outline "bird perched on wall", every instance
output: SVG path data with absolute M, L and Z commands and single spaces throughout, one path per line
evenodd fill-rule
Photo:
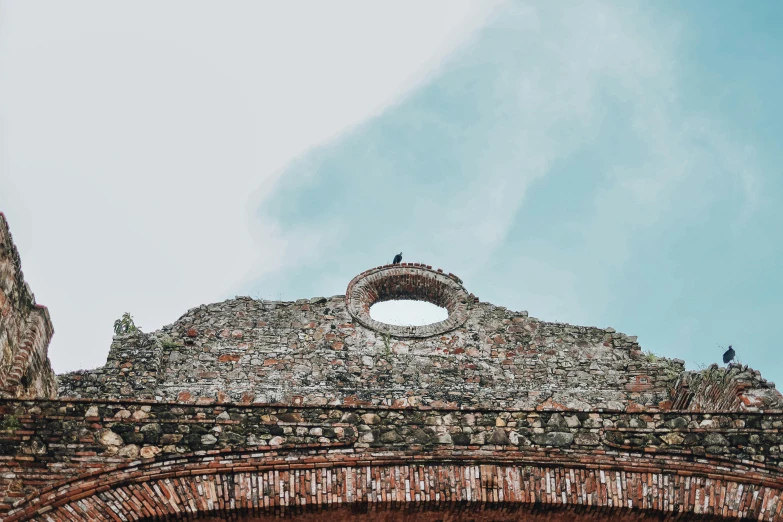
M 400 254 L 395 255 L 394 259 L 393 257 L 393 263 L 391 264 L 399 264 L 402 260 L 402 252 L 398 253 Z
M 731 345 L 730 345 L 723 355 L 723 361 L 726 365 L 727 364 L 733 360 L 735 356 L 735 351 L 732 347 Z

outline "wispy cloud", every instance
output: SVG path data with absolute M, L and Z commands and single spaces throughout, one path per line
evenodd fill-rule
M 725 228 L 752 221 L 763 200 L 762 181 L 752 152 L 719 117 L 696 107 L 687 85 L 690 64 L 683 62 L 683 35 L 693 33 L 686 20 L 668 17 L 644 4 L 587 2 L 562 5 L 505 3 L 468 46 L 455 53 L 428 82 L 379 115 L 289 164 L 275 191 L 259 202 L 258 221 L 278 223 L 280 233 L 290 242 L 329 235 L 320 248 L 308 250 L 310 257 L 287 256 L 280 273 L 259 279 L 250 287 L 259 292 L 280 288 L 290 296 L 339 293 L 356 272 L 384 262 L 401 248 L 411 261 L 423 261 L 456 272 L 480 297 L 548 319 L 641 330 L 647 336 L 658 327 L 651 317 L 669 321 L 671 335 L 653 338 L 655 344 L 696 327 L 681 323 L 686 314 L 694 314 L 687 301 L 706 289 L 692 287 L 695 273 L 707 274 L 698 264 L 699 248 L 715 248 Z M 708 321 L 709 311 L 702 305 L 700 320 Z M 680 341 L 671 349 L 683 352 Z
M 547 175 L 558 161 L 591 146 L 598 138 L 613 97 L 634 107 L 634 132 L 641 134 L 662 132 L 660 109 L 672 96 L 671 49 L 660 48 L 657 28 L 637 27 L 644 16 L 604 3 L 582 3 L 568 9 L 507 3 L 497 12 L 472 45 L 455 54 L 438 76 L 387 112 L 288 167 L 280 189 L 260 204 L 264 217 L 279 220 L 284 233 L 304 227 L 325 232 L 336 227 L 346 231 L 370 226 L 398 243 L 414 243 L 420 254 L 448 251 L 459 244 L 462 257 L 448 256 L 464 274 L 484 265 L 503 242 L 532 184 Z M 340 203 L 319 207 L 310 186 L 317 186 L 322 196 Z M 652 189 L 617 172 L 629 189 L 635 185 L 645 192 Z M 411 227 L 426 227 L 433 234 L 407 234 Z M 285 266 L 307 262 L 290 256 Z M 309 209 L 291 214 L 280 206 Z M 587 172 L 599 182 L 606 173 Z M 655 104 L 640 114 L 635 107 Z M 328 215 L 328 228 L 319 222 Z M 663 141 L 649 147 L 667 147 Z
M 154 18 L 143 8 L 92 2 L 51 3 L 45 11 L 19 3 L 1 5 L 0 100 L 13 100 L 2 105 L 0 207 L 7 213 L 22 254 L 26 273 L 41 302 L 51 307 L 57 333 L 50 353 L 57 371 L 101 364 L 109 344 L 112 319 L 129 310 L 147 330 L 169 322 L 189 307 L 239 293 L 288 298 L 341 293 L 351 276 L 404 250 L 407 260 L 424 261 L 458 273 L 480 297 L 548 319 L 615 326 L 682 353 L 702 331 L 742 337 L 745 333 L 712 319 L 723 313 L 761 327 L 776 305 L 765 274 L 779 256 L 771 241 L 753 240 L 749 234 L 780 218 L 771 202 L 768 153 L 709 110 L 687 86 L 694 63 L 683 50 L 698 27 L 641 3 L 582 2 L 568 5 L 508 2 L 498 5 L 453 2 L 400 4 L 332 3 L 312 6 L 306 19 L 295 6 L 271 8 L 249 2 L 216 9 L 208 3 L 174 2 L 158 7 Z M 753 287 L 766 305 L 732 291 L 733 286 Z
M 192 306 L 224 298 L 233 284 L 249 273 L 263 273 L 284 267 L 284 255 L 302 259 L 329 234 L 305 230 L 295 238 L 280 233 L 276 222 L 248 223 L 247 203 L 253 194 L 266 194 L 291 158 L 375 113 L 428 76 L 439 61 L 481 25 L 489 6 L 465 1 L 372 3 L 350 1 L 308 4 L 304 17 L 301 5 L 241 2 L 217 6 L 209 2 L 174 1 L 153 5 L 54 1 L 2 3 L 0 39 L 0 208 L 6 212 L 22 255 L 25 272 L 40 301 L 50 307 L 56 330 L 50 353 L 56 371 L 101 365 L 110 346 L 112 320 L 128 310 L 147 331 L 172 321 Z

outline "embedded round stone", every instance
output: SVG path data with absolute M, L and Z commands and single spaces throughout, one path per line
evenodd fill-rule
M 418 264 L 400 264 L 383 266 L 364 272 L 357 276 L 349 283 L 346 293 L 346 303 L 348 311 L 355 320 L 366 327 L 381 333 L 403 338 L 423 338 L 441 334 L 461 326 L 467 319 L 472 302 L 469 295 L 456 276 Z M 374 320 L 370 315 L 370 307 L 376 303 L 391 300 L 414 300 L 427 302 L 446 309 L 449 316 L 443 321 L 421 326 L 410 326 L 392 325 Z

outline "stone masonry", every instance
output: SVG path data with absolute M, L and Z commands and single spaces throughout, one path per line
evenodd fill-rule
M 148 401 L 107 401 L 63 399 L 55 401 L 15 401 L 4 404 L 3 415 L 16 419 L 17 429 L 4 431 L 0 438 L 6 474 L 15 476 L 6 496 L 19 499 L 7 520 L 91 520 L 180 519 L 206 512 L 230 519 L 235 511 L 246 514 L 299 514 L 309 509 L 356 503 L 384 506 L 414 503 L 451 510 L 464 502 L 499 507 L 562 509 L 573 520 L 605 520 L 600 513 L 630 520 L 659 520 L 661 516 L 685 520 L 701 520 L 699 513 L 737 519 L 779 520 L 782 511 L 783 413 L 593 412 L 469 409 L 463 410 L 379 407 L 292 407 L 221 405 L 186 405 Z
M 4 220 L 0 220 L 3 245 L 1 338 L 12 357 L 0 369 L 6 399 L 0 399 L 0 521 L 109 521 L 230 520 L 257 522 L 281 518 L 396 521 L 463 520 L 542 521 L 783 520 L 783 396 L 756 371 L 739 365 L 686 373 L 682 362 L 642 353 L 636 339 L 613 330 L 546 322 L 484 302 L 466 290 L 458 277 L 423 264 L 386 265 L 365 271 L 349 282 L 345 295 L 279 302 L 241 297 L 195 308 L 159 331 L 115 336 L 104 367 L 57 376 L 57 390 L 45 352 L 52 330 L 44 309 L 37 306 L 23 284 L 19 262 Z M 373 303 L 391 299 L 419 299 L 443 306 L 450 313 L 445 321 L 420 327 L 385 325 L 368 316 Z
M 53 334 L 53 329 L 47 309 L 36 304 L 34 296 L 28 285 L 24 281 L 19 254 L 14 244 L 4 215 L 0 212 L 0 397 L 54 397 L 56 392 L 56 380 L 48 359 L 47 348 Z
M 170 326 L 149 334 L 140 333 L 115 338 L 105 367 L 58 376 L 61 397 L 144 398 L 188 402 L 285 403 L 295 405 L 363 405 L 461 407 L 477 405 L 516 409 L 547 407 L 577 410 L 666 408 L 687 387 L 683 361 L 652 357 L 642 352 L 635 338 L 605 329 L 546 322 L 481 301 L 464 291 L 457 278 L 421 265 L 385 266 L 365 273 L 351 283 L 348 295 L 367 277 L 392 281 L 384 296 L 376 290 L 356 292 L 353 306 L 344 295 L 287 302 L 262 301 L 244 297 L 192 309 Z M 432 331 L 443 326 L 407 327 L 407 332 L 391 329 L 391 334 L 363 326 L 369 321 L 369 308 L 375 301 L 399 297 L 428 299 L 453 308 L 444 332 Z M 779 393 L 756 372 L 748 370 L 736 375 L 744 384 L 733 396 L 741 409 L 780 407 Z M 441 302 L 430 286 L 461 289 L 458 303 Z M 459 312 L 459 324 L 451 320 Z M 419 337 L 419 328 L 429 335 Z

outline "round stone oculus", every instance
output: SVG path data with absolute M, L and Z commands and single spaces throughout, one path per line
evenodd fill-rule
M 357 276 L 349 283 L 346 293 L 346 306 L 351 316 L 362 325 L 375 331 L 396 337 L 407 338 L 423 338 L 441 334 L 461 326 L 467 319 L 471 303 L 470 297 L 456 276 L 431 269 L 424 265 L 406 263 L 397 265 L 388 265 L 368 270 Z M 370 308 L 377 303 L 392 300 L 414 300 L 427 302 L 446 309 L 449 315 L 445 320 L 423 326 L 409 326 L 393 325 L 374 320 L 370 315 Z

